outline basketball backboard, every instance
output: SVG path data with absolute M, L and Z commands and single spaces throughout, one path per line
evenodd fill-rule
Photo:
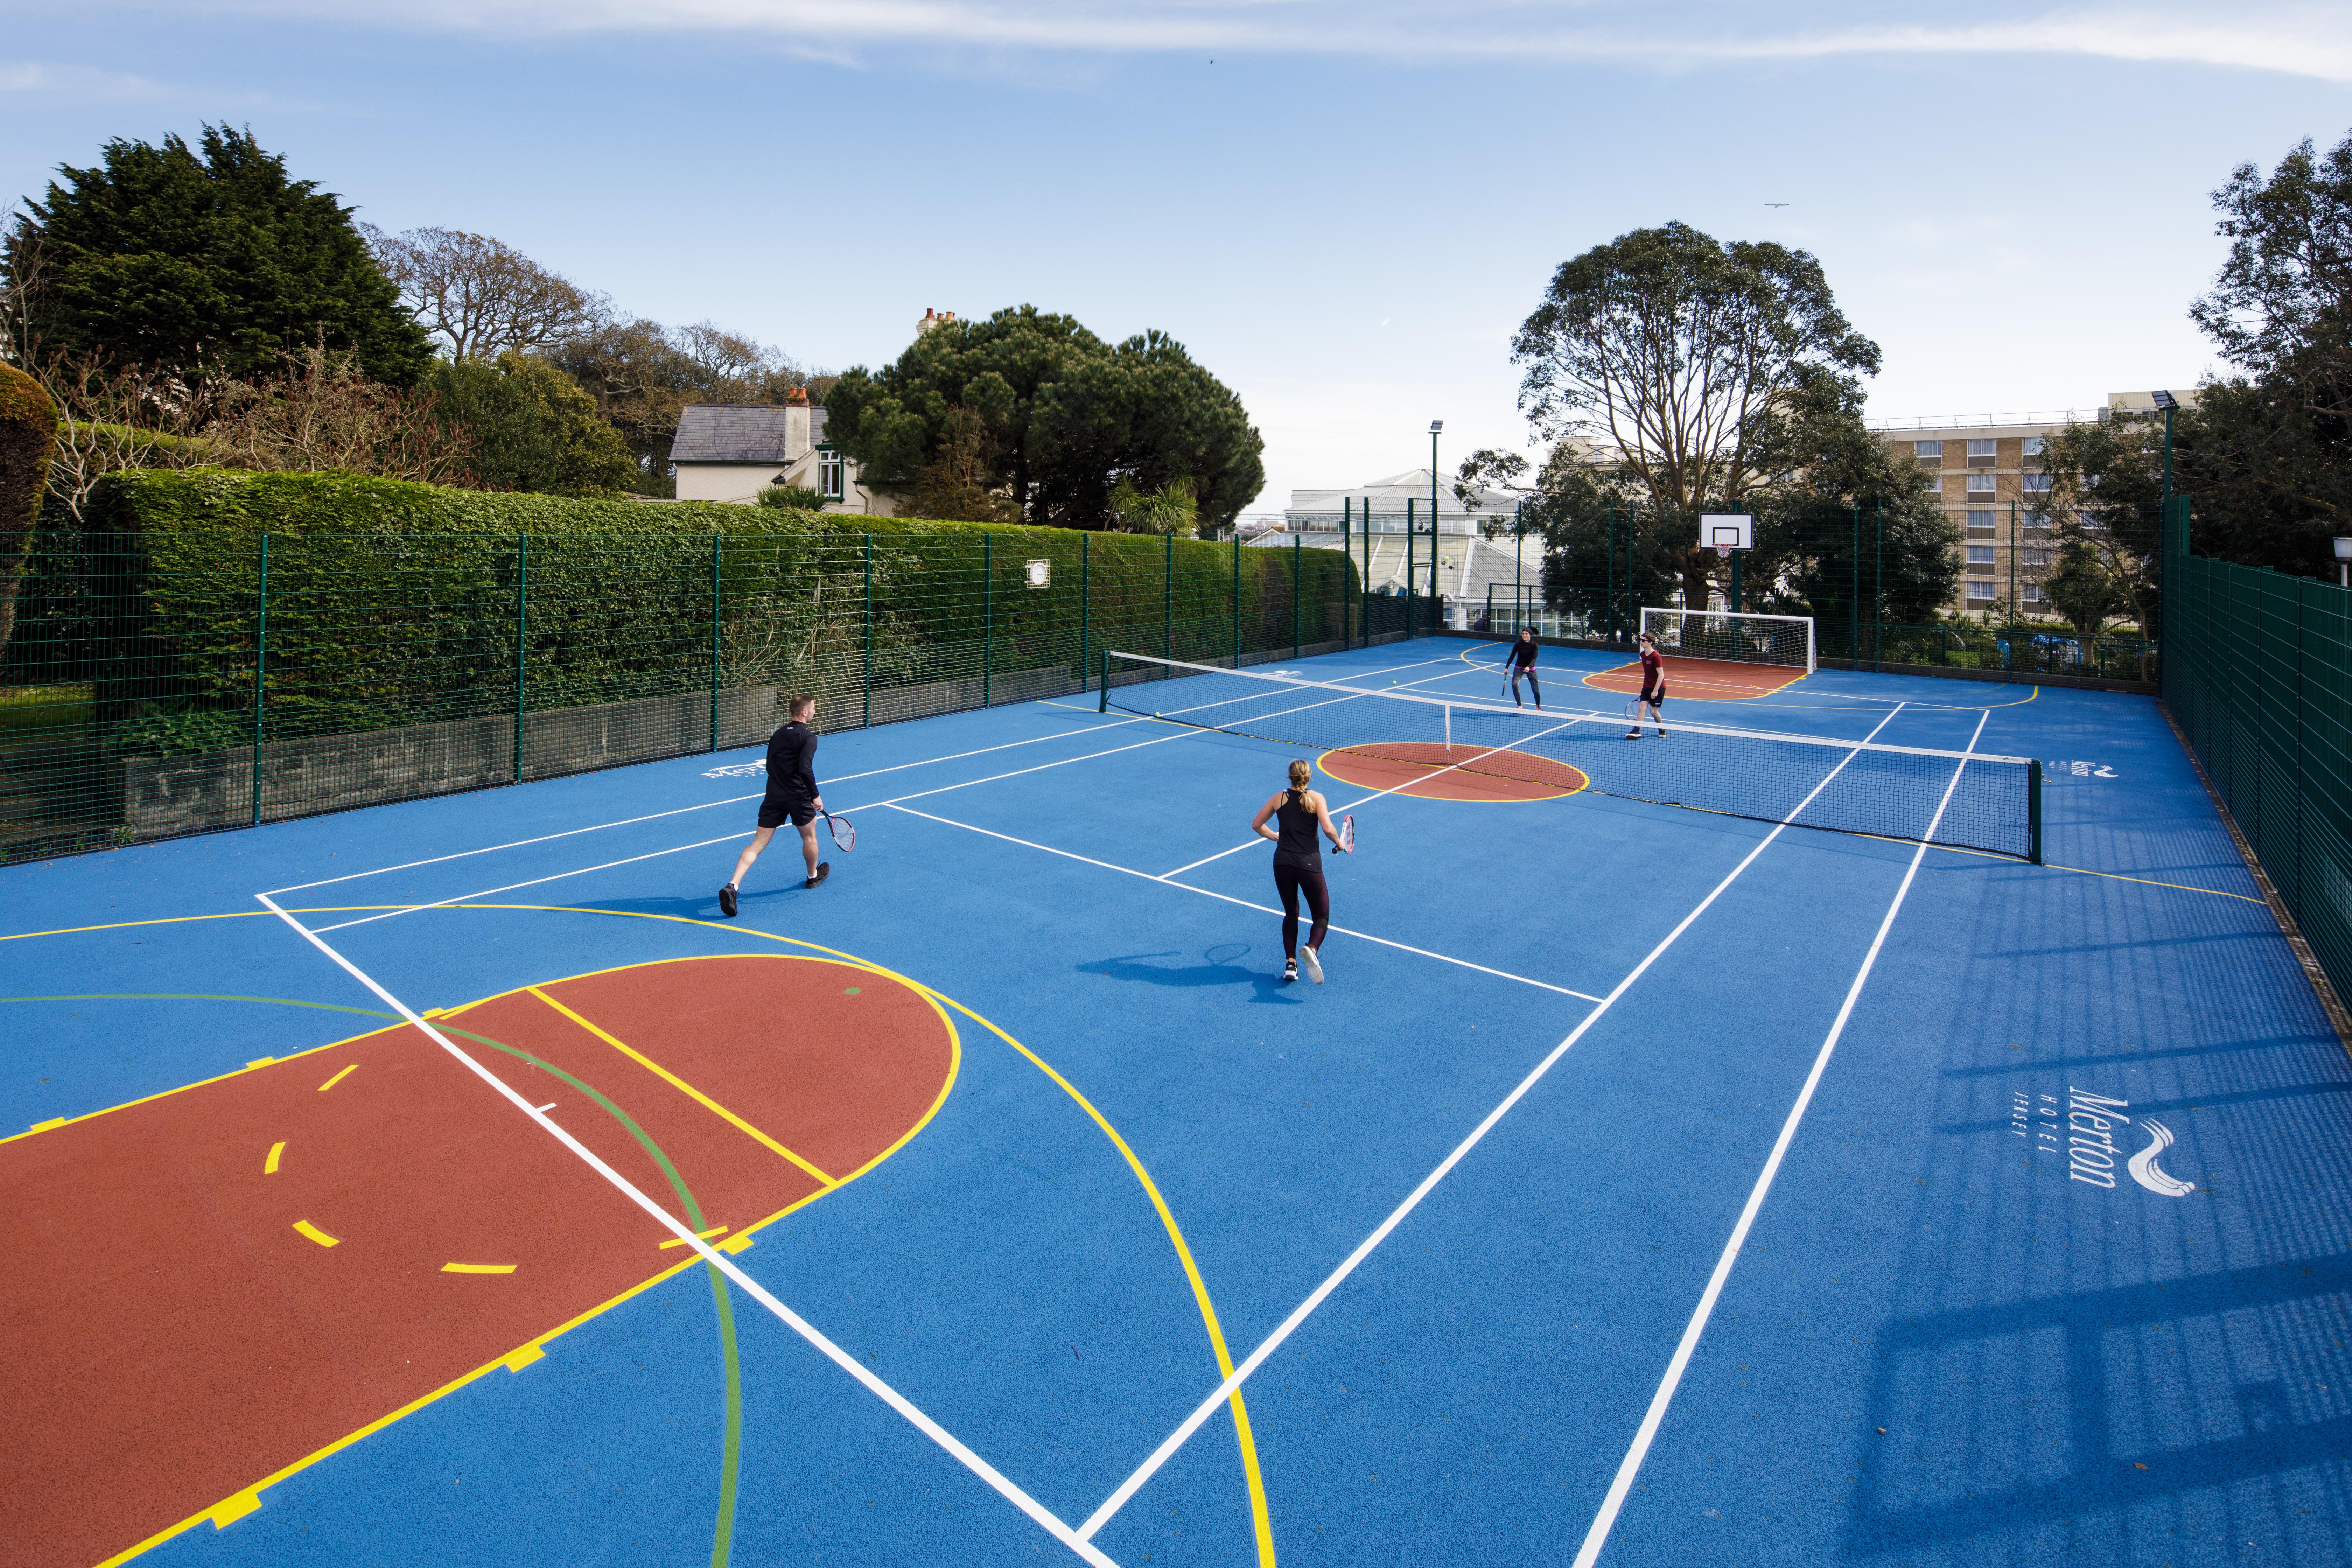
M 1753 549 L 1754 516 L 1748 513 L 1731 514 L 1702 514 L 1700 545 L 1719 551 Z

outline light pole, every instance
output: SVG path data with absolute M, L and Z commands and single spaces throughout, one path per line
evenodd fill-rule
M 2167 521 L 2162 526 L 2168 526 L 2168 509 L 2173 491 L 2173 436 L 2177 400 L 2168 390 L 2158 390 L 2151 395 L 2155 405 L 2163 411 L 2165 417 L 2165 441 L 2162 499 L 2163 510 L 2161 514 Z
M 1443 428 L 1443 420 L 1433 420 L 1429 429 L 1432 444 L 1431 528 L 1432 539 L 1431 571 L 1431 597 L 1433 616 L 1439 614 L 1441 600 L 1438 574 L 1438 439 Z
M 2352 587 L 2352 536 L 2335 536 L 2334 541 L 2334 552 L 2339 569 L 2339 585 Z

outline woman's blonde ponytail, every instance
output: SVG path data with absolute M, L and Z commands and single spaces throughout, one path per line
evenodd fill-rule
M 1294 759 L 1288 765 L 1288 778 L 1293 791 L 1303 792 L 1308 788 L 1312 776 L 1310 765 L 1304 759 Z

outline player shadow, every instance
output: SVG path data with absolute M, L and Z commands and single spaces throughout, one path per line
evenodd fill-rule
M 1253 1003 L 1297 1004 L 1301 999 L 1293 994 L 1300 983 L 1285 983 L 1280 974 L 1245 966 L 1214 955 L 1230 952 L 1235 959 L 1250 951 L 1246 946 L 1230 945 L 1209 950 L 1208 962 L 1192 964 L 1167 964 L 1144 961 L 1185 956 L 1173 951 L 1125 955 L 1076 966 L 1076 972 L 1131 982 L 1176 988 L 1247 984 L 1254 988 Z
M 645 897 L 583 900 L 576 907 L 673 917 L 727 923 L 715 892 L 695 897 Z M 739 916 L 747 918 L 771 900 L 796 897 L 819 890 L 806 889 L 797 880 L 780 887 L 746 889 L 739 894 Z M 832 889 L 821 889 L 830 896 Z

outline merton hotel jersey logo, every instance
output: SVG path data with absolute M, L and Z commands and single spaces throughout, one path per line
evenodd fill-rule
M 2185 1197 L 2196 1190 L 2195 1184 L 2174 1177 L 2159 1168 L 2158 1158 L 2175 1142 L 2173 1132 L 2160 1121 L 2129 1115 L 2129 1102 L 2069 1085 L 2063 1095 L 2012 1090 L 2011 1132 L 2029 1142 L 2054 1170 L 2062 1158 L 2069 1179 L 2110 1191 L 2116 1187 L 2119 1170 L 2149 1193 L 2167 1197 Z

